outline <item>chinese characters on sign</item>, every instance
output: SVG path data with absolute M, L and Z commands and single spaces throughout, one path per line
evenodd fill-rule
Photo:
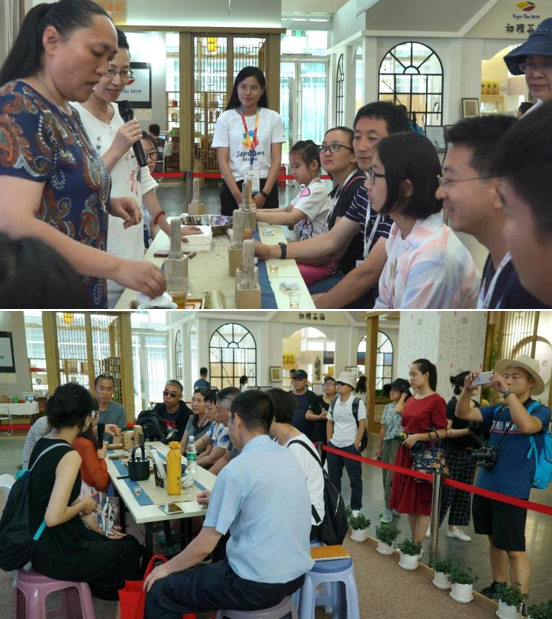
M 509 34 L 515 33 L 518 34 L 531 34 L 535 29 L 532 24 L 525 25 L 527 24 L 516 24 L 515 26 L 509 23 L 505 27 L 506 32 Z
M 121 0 L 117 2 L 112 2 L 105 0 L 93 0 L 98 4 L 111 16 L 115 24 L 126 24 L 127 10 L 127 0 Z

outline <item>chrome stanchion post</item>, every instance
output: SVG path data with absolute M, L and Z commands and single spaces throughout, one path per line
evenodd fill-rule
M 435 560 L 438 550 L 439 522 L 440 508 L 441 500 L 442 480 L 443 476 L 441 471 L 436 471 L 433 476 L 432 510 L 431 513 L 431 524 L 430 547 L 429 552 L 430 562 Z
M 185 180 L 186 202 L 186 212 L 188 212 L 188 205 L 192 202 L 193 198 L 193 172 L 190 170 L 186 171 Z

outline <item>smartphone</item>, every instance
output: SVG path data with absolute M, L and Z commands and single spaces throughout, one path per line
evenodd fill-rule
M 484 385 L 489 384 L 492 378 L 494 372 L 492 371 L 489 371 L 481 373 L 472 381 L 472 386 L 480 386 Z
M 98 423 L 97 426 L 97 441 L 98 449 L 102 449 L 104 440 L 105 424 L 104 423 Z
M 181 513 L 185 511 L 175 503 L 166 503 L 168 504 L 163 504 L 159 505 L 159 508 L 167 514 L 170 515 Z

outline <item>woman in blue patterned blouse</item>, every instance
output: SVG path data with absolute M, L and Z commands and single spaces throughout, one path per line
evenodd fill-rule
M 59 252 L 83 278 L 92 308 L 106 307 L 106 278 L 154 297 L 165 291 L 165 280 L 161 271 L 148 262 L 124 260 L 106 253 L 108 212 L 125 220 L 125 226 L 139 224 L 141 217 L 138 205 L 131 199 L 109 199 L 110 185 L 109 172 L 91 145 L 78 115 L 68 101 L 85 101 L 106 71 L 108 61 L 117 51 L 117 35 L 111 19 L 96 3 L 89 0 L 61 0 L 52 4 L 39 4 L 27 14 L 15 43 L 0 71 L 0 229 L 13 238 L 30 237 L 39 238 Z

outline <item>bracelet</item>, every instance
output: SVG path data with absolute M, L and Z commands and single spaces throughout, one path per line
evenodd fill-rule
M 269 197 L 269 196 L 264 190 L 260 190 L 259 193 L 266 199 L 270 198 Z
M 280 259 L 286 259 L 287 253 L 287 247 L 286 243 L 282 242 L 279 242 L 279 244 L 281 251 Z
M 164 210 L 160 210 L 156 215 L 153 221 L 153 226 L 157 225 L 157 223 L 160 217 L 166 215 L 166 213 Z
M 510 388 L 503 394 L 504 399 L 506 399 L 511 395 L 513 394 L 513 390 L 514 389 Z

